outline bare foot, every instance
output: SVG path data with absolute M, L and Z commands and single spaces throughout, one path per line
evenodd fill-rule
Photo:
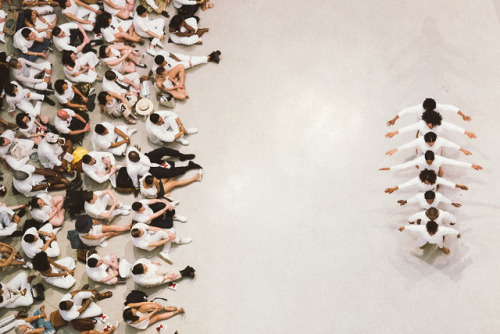
M 184 308 L 182 307 L 175 312 L 177 313 L 184 314 L 185 312 Z
M 444 247 L 440 249 L 446 254 L 449 254 L 450 252 L 450 250 L 448 248 Z

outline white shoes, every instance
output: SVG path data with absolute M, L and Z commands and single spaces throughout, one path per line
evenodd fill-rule
M 196 128 L 190 128 L 186 130 L 188 135 L 196 134 L 198 131 L 198 129 Z
M 187 218 L 183 216 L 177 215 L 173 217 L 173 219 L 180 222 L 185 223 L 187 222 Z
M 178 241 L 177 238 L 174 242 L 175 244 L 180 245 L 184 244 L 188 244 L 192 242 L 192 238 L 180 238 Z
M 164 261 L 170 264 L 173 264 L 173 262 L 170 258 L 168 254 L 164 252 L 160 252 L 159 255 Z
M 126 216 L 130 214 L 130 210 L 120 209 L 121 213 L 121 215 L 122 215 Z
M 183 137 L 179 137 L 176 141 L 180 143 L 180 144 L 185 146 L 189 145 L 189 141 L 188 141 L 184 138 Z
M 120 208 L 120 209 L 128 211 L 132 210 L 132 207 L 129 205 L 122 205 Z

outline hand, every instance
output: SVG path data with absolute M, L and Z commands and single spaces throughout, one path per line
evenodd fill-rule
M 397 119 L 393 119 L 389 121 L 385 124 L 388 126 L 391 126 L 395 124 L 396 120 Z
M 484 169 L 479 165 L 474 165 L 473 163 L 472 168 L 476 170 L 479 170 Z
M 82 97 L 82 100 L 86 103 L 88 103 L 88 98 L 86 97 Z
M 460 148 L 460 152 L 461 151 L 466 155 L 472 155 L 472 152 L 469 151 L 462 148 Z
M 172 279 L 170 280 L 177 279 L 178 277 L 177 275 L 173 273 L 170 273 L 165 276 L 167 279 Z
M 385 168 L 381 168 L 378 170 L 385 171 L 389 171 L 390 169 L 390 167 L 383 167 Z
M 477 137 L 474 133 L 467 131 L 465 131 L 465 133 L 468 137 L 472 139 L 477 138 Z
M 27 93 L 26 96 L 28 98 L 30 98 L 31 94 L 32 93 Z
M 165 37 L 165 35 L 160 35 L 162 36 L 158 36 L 158 38 L 160 41 L 164 39 Z
M 396 132 L 390 132 L 386 133 L 385 137 L 390 138 L 391 138 L 397 134 L 398 134 L 398 131 L 394 131 Z
M 400 233 L 401 232 L 406 228 L 403 226 L 401 226 L 399 229 Z
M 399 200 L 397 201 L 401 206 L 407 204 L 407 201 L 405 200 Z
M 391 156 L 396 152 L 399 150 L 396 148 L 394 149 L 393 149 L 389 151 L 388 151 L 384 154 L 388 155 L 392 155 Z
M 457 236 L 457 239 L 461 237 L 460 232 Z
M 80 105 L 80 108 L 85 111 L 86 109 L 87 111 L 87 106 L 85 105 Z
M 457 184 L 456 187 L 466 191 L 468 190 L 468 187 L 464 185 L 461 185 Z
M 452 203 L 453 206 L 458 208 L 459 207 L 463 206 L 462 205 L 458 203 Z
M 49 56 L 45 53 L 39 53 L 39 55 L 45 59 L 49 58 L 47 57 Z
M 86 44 L 90 43 L 91 40 L 90 39 L 88 36 L 85 36 L 83 42 Z
M 50 239 L 55 240 L 56 239 L 56 235 L 54 233 L 50 233 L 49 235 Z
M 90 130 L 90 125 L 87 123 L 84 128 L 84 132 L 86 132 Z
M 466 115 L 463 115 L 462 117 L 464 121 L 470 122 L 471 121 L 471 117 Z
M 396 187 L 394 188 L 389 188 L 385 189 L 385 191 L 383 192 L 391 194 L 393 192 L 399 188 Z

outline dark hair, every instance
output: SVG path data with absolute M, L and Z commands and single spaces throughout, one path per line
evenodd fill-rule
M 106 127 L 104 125 L 100 124 L 96 124 L 95 128 L 94 129 L 97 134 L 103 135 L 106 130 Z
M 100 105 L 101 105 L 105 106 L 106 104 L 106 99 L 109 94 L 107 92 L 103 91 L 99 93 L 97 99 Z
M 26 21 L 32 24 L 32 25 L 36 25 L 35 24 L 32 20 L 31 18 L 33 10 L 29 9 L 25 9 L 24 12 L 23 11 L 25 21 Z
M 51 268 L 50 265 L 48 258 L 47 253 L 42 251 L 38 253 L 34 256 L 32 260 L 33 268 L 38 271 L 42 272 L 47 271 Z
M 438 209 L 434 208 L 436 207 L 432 207 L 427 210 L 426 211 L 426 216 L 430 218 L 430 219 L 434 219 L 438 217 L 439 213 Z
M 54 88 L 58 94 L 64 94 L 64 92 L 63 85 L 67 82 L 63 79 L 58 79 L 54 84 Z
M 92 268 L 95 268 L 97 265 L 98 261 L 99 260 L 94 257 L 87 259 L 87 265 Z
M 22 29 L 21 34 L 26 40 L 29 36 L 31 32 L 31 29 L 26 27 Z
M 31 198 L 28 204 L 29 205 L 31 209 L 38 209 L 41 207 L 38 204 L 38 199 L 40 198 L 36 197 L 32 197 L 34 198 Z
M 426 225 L 427 232 L 430 234 L 435 234 L 437 232 L 438 228 L 438 224 L 434 221 L 430 220 L 432 221 L 428 221 Z
M 154 60 L 155 64 L 159 65 L 164 64 L 162 63 L 166 60 L 165 59 L 162 55 L 159 55 L 155 56 Z
M 57 37 L 61 32 L 62 31 L 60 27 L 57 26 L 53 28 L 52 31 L 53 36 L 56 36 Z
M 100 58 L 104 58 L 108 57 L 106 55 L 106 48 L 109 46 L 105 45 L 101 45 L 103 46 L 100 46 L 99 51 L 99 56 Z
M 4 146 L 3 145 L 7 139 L 8 138 L 2 137 L 0 137 L 0 146 Z
M 427 132 L 424 136 L 424 141 L 427 143 L 431 142 L 435 142 L 437 138 L 437 135 L 433 132 Z
M 145 273 L 144 272 L 144 269 L 142 264 L 137 264 L 133 267 L 132 272 L 132 274 L 136 275 L 141 274 Z
M 426 124 L 432 124 L 433 126 L 437 126 L 441 125 L 442 117 L 438 112 L 430 110 L 426 110 L 422 115 L 422 120 L 424 120 Z
M 144 6 L 140 5 L 136 8 L 136 11 L 139 16 L 140 15 L 145 14 L 143 13 L 147 12 L 147 10 Z
M 435 184 L 437 177 L 437 176 L 434 170 L 425 169 L 420 172 L 419 177 L 421 181 L 422 182 L 429 181 L 430 184 Z
M 2 51 L 0 53 L 0 62 L 6 62 L 7 58 L 7 56 L 6 52 Z
M 138 162 L 140 160 L 140 156 L 139 156 L 138 152 L 134 151 L 130 151 L 132 152 L 129 152 L 128 156 L 129 160 L 131 160 L 133 162 Z
M 91 162 L 92 158 L 89 154 L 85 154 L 82 158 L 83 159 L 81 159 L 83 163 L 88 164 Z
M 93 198 L 94 191 L 93 193 L 93 191 L 89 191 L 85 190 L 82 193 L 82 199 L 87 202 L 90 202 Z
M 154 177 L 151 175 L 147 175 L 145 178 L 145 180 L 146 184 L 150 185 L 153 184 L 154 180 Z
M 74 60 L 71 57 L 74 51 L 64 50 L 62 54 L 62 63 L 63 65 L 67 65 L 71 67 L 73 67 L 76 65 Z
M 117 77 L 116 73 L 113 71 L 111 70 L 109 70 L 105 72 L 105 77 L 106 79 L 111 81 L 112 80 L 116 79 Z
M 140 237 L 141 233 L 141 231 L 137 228 L 135 228 L 131 230 L 131 236 L 135 238 Z
M 136 321 L 140 319 L 138 316 L 135 315 L 134 316 L 131 308 L 125 308 L 123 312 L 123 319 L 126 321 L 132 321 L 132 322 Z
M 434 99 L 430 98 L 426 98 L 423 103 L 423 106 L 424 110 L 434 110 L 436 107 L 436 101 Z
M 424 197 L 426 200 L 431 199 L 435 199 L 436 196 L 434 191 L 427 191 L 424 193 Z
M 92 30 L 96 33 L 100 33 L 100 30 L 103 29 L 107 28 L 111 25 L 110 24 L 109 20 L 112 18 L 110 14 L 106 12 L 102 12 L 102 13 L 96 16 L 95 20 L 96 20 L 94 29 Z
M 426 161 L 431 160 L 435 160 L 435 155 L 433 151 L 432 151 L 429 150 L 425 152 L 425 159 Z
M 14 91 L 14 87 L 15 89 L 16 85 L 11 83 L 9 83 L 5 85 L 4 88 L 5 93 L 10 96 L 15 96 Z
M 68 310 L 70 308 L 67 302 L 68 302 L 66 299 L 65 301 L 61 301 L 59 304 L 59 309 L 62 310 Z
M 23 236 L 23 240 L 28 243 L 31 243 L 35 241 L 35 236 L 32 234 L 27 234 Z
M 161 75 L 166 72 L 165 68 L 161 66 L 156 69 L 156 73 L 157 75 Z
M 172 17 L 169 24 L 169 28 L 173 28 L 176 30 L 178 30 L 183 22 L 184 22 L 184 18 L 180 15 L 176 15 Z
M 137 201 L 133 203 L 131 207 L 132 207 L 132 210 L 136 211 L 136 212 L 142 208 L 143 206 L 144 205 L 140 202 L 137 202 Z
M 66 0 L 57 0 L 57 2 L 61 8 L 61 9 L 65 9 L 66 7 Z
M 13 68 L 17 66 L 18 62 L 18 59 L 14 58 L 11 58 L 9 61 L 9 67 Z
M 16 119 L 15 121 L 18 126 L 22 129 L 27 129 L 28 127 L 28 125 L 27 124 L 23 122 L 23 118 L 27 116 L 30 118 L 31 118 L 30 115 L 24 112 L 22 112 L 17 115 L 16 114 Z
M 158 123 L 159 119 L 160 119 L 160 115 L 156 113 L 152 113 L 149 117 L 150 121 L 155 124 Z

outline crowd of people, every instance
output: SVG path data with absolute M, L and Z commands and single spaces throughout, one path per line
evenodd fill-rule
M 388 133 L 386 137 L 391 138 L 399 134 L 417 131 L 416 139 L 391 150 L 386 153 L 387 156 L 406 149 L 416 149 L 417 157 L 404 163 L 379 169 L 385 171 L 398 171 L 416 167 L 419 175 L 399 185 L 385 190 L 389 194 L 401 189 L 408 189 L 417 190 L 416 194 L 407 199 L 396 201 L 401 205 L 416 204 L 420 210 L 408 217 L 408 224 L 400 227 L 399 231 L 411 231 L 417 235 L 417 246 L 422 250 L 429 244 L 434 244 L 447 255 L 451 250 L 445 246 L 445 236 L 461 237 L 459 231 L 452 227 L 457 223 L 456 217 L 445 210 L 447 204 L 458 208 L 462 205 L 449 199 L 439 192 L 440 187 L 458 188 L 462 190 L 468 190 L 467 186 L 459 184 L 444 178 L 443 165 L 479 170 L 483 168 L 479 165 L 443 157 L 443 149 L 460 151 L 467 156 L 473 154 L 461 146 L 442 137 L 448 130 L 463 134 L 472 139 L 477 138 L 475 134 L 463 128 L 443 120 L 443 115 L 447 116 L 457 114 L 466 122 L 470 121 L 471 117 L 466 115 L 455 106 L 438 104 L 434 99 L 426 98 L 423 104 L 403 109 L 392 119 L 387 122 L 387 126 L 393 126 L 399 118 L 408 115 L 417 116 L 417 122 Z M 417 210 L 412 207 L 413 212 Z
M 140 330 L 184 312 L 184 308 L 164 305 L 159 297 L 150 301 L 140 287 L 172 286 L 174 281 L 195 277 L 195 269 L 188 265 L 181 269 L 172 268 L 171 247 L 192 243 L 192 238 L 178 235 L 173 222 L 187 223 L 187 218 L 178 213 L 176 207 L 179 203 L 170 196 L 173 189 L 202 181 L 203 171 L 192 153 L 184 153 L 167 146 L 174 144 L 189 145 L 188 138 L 198 132 L 197 128 L 185 126 L 178 114 L 171 110 L 177 101 L 190 98 L 186 86 L 187 69 L 204 64 L 220 62 L 221 52 L 217 50 L 207 55 L 190 55 L 165 51 L 169 43 L 188 46 L 203 43 L 203 37 L 210 29 L 199 27 L 200 13 L 215 6 L 208 0 L 22 0 L 16 4 L 6 0 L 9 10 L 0 10 L 0 43 L 13 43 L 15 54 L 0 51 L 0 108 L 6 101 L 8 115 L 0 116 L 0 161 L 5 172 L 12 175 L 12 185 L 0 186 L 0 196 L 15 195 L 15 206 L 0 202 L 0 268 L 19 272 L 9 280 L 2 278 L 0 285 L 0 308 L 16 309 L 0 320 L 0 333 L 53 333 L 70 325 L 77 331 L 90 334 L 115 332 L 121 322 Z M 158 259 L 144 255 L 129 262 L 120 254 L 102 252 L 111 238 L 130 240 L 134 247 L 149 252 L 159 250 Z M 97 302 L 107 297 L 124 304 L 122 321 L 110 320 Z M 54 287 L 67 291 L 54 310 L 46 311 L 44 303 L 46 290 Z M 138 289 L 131 291 L 124 301 L 112 293 L 113 286 L 126 283 L 131 277 Z M 80 287 L 74 274 L 80 261 L 91 283 Z M 155 148 L 147 152 L 133 142 L 139 131 Z M 98 105 L 100 111 L 97 122 L 88 116 Z M 69 223 L 71 227 L 66 238 L 57 233 Z M 92 184 L 108 185 L 104 190 L 94 190 Z M 109 286 L 110 290 L 102 291 L 90 286 Z M 56 114 L 47 112 L 47 105 L 56 108 Z M 139 68 L 148 71 L 148 75 L 138 75 Z M 149 93 L 149 80 L 157 93 Z M 119 200 L 117 193 L 125 195 L 128 200 Z M 28 311 L 34 303 L 38 304 L 32 314 Z M 170 18 L 170 4 L 175 14 Z M 81 177 L 89 178 L 85 186 Z M 103 324 L 100 332 L 95 324 Z M 72 253 L 64 251 L 71 245 Z M 185 177 L 192 170 L 194 175 Z

